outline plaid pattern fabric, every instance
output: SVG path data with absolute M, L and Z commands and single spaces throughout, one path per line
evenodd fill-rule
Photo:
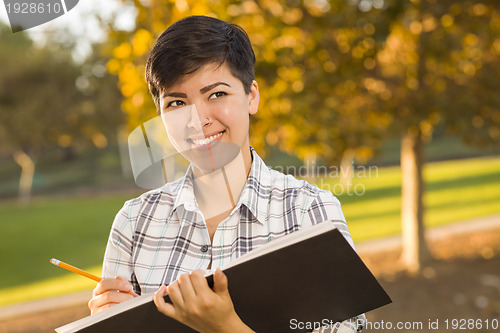
M 250 173 L 244 188 L 236 205 L 228 217 L 219 224 L 211 244 L 207 227 L 195 200 L 191 167 L 183 178 L 146 193 L 137 198 L 127 201 L 116 216 L 111 231 L 106 250 L 103 267 L 103 278 L 119 276 L 128 277 L 137 294 L 155 292 L 161 284 L 169 284 L 181 274 L 198 269 L 206 270 L 212 260 L 212 269 L 222 266 L 250 251 L 275 239 L 305 227 L 330 219 L 354 248 L 354 246 L 339 202 L 330 192 L 321 190 L 303 181 L 268 168 L 252 147 L 250 147 L 253 158 Z

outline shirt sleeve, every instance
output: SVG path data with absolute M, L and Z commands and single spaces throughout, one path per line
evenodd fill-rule
M 331 192 L 320 190 L 317 195 L 312 201 L 303 220 L 302 226 L 310 226 L 327 220 L 332 222 L 341 233 L 355 251 L 355 247 L 350 233 L 339 201 Z M 363 330 L 366 319 L 365 315 L 362 314 L 357 316 L 336 324 L 330 327 L 326 326 L 314 331 L 314 333 L 343 333 L 360 332 Z
M 347 225 L 346 220 L 342 211 L 340 202 L 331 192 L 320 190 L 319 191 L 312 201 L 307 210 L 307 212 L 303 218 L 302 226 L 310 226 L 327 220 L 331 221 L 346 239 L 350 245 L 354 248 L 354 244 Z
M 126 202 L 116 216 L 114 220 L 108 240 L 104 257 L 102 273 L 102 278 L 113 278 L 119 276 L 126 277 L 133 286 L 136 293 L 140 295 L 140 288 L 137 282 L 133 268 L 133 238 L 136 213 L 139 207 L 139 201 L 135 199 Z

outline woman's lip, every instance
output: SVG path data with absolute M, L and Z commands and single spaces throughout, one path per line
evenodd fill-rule
M 225 132 L 225 130 L 221 130 L 223 131 L 219 131 L 208 134 L 203 134 L 203 139 L 206 139 L 211 137 L 212 136 L 218 135 Z M 200 140 L 201 132 L 200 135 L 193 136 L 186 139 L 190 144 L 194 144 L 194 140 Z M 214 140 L 215 141 L 218 139 Z
M 213 133 L 204 134 L 204 137 L 207 138 L 211 137 L 212 136 L 217 135 L 224 132 L 226 130 L 219 130 L 221 131 L 211 132 Z
M 208 150 L 214 146 L 216 144 L 221 141 L 222 137 L 224 136 L 225 130 L 221 132 L 216 133 L 218 134 L 223 133 L 219 137 L 210 142 L 206 144 L 199 145 L 191 141 L 187 141 L 191 143 L 191 149 L 202 150 Z

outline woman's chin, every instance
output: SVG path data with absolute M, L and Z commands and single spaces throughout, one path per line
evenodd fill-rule
M 191 163 L 201 171 L 205 173 L 208 172 L 212 172 L 223 167 L 236 158 L 240 150 L 239 146 L 233 143 L 227 142 L 219 142 L 215 144 L 204 145 L 208 149 L 201 149 L 193 148 L 183 154 Z

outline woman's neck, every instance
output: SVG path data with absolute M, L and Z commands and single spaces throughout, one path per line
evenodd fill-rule
M 199 206 L 206 220 L 232 210 L 235 206 L 239 199 L 247 180 L 251 165 L 251 155 L 249 160 L 245 158 L 241 151 L 233 160 L 223 167 L 210 173 L 202 174 L 195 168 L 193 169 L 194 183 L 194 193 Z

